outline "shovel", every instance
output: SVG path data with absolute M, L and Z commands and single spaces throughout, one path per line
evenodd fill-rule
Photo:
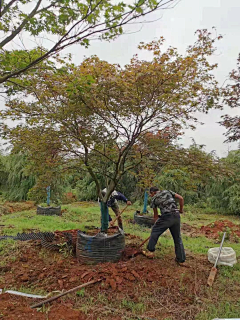
M 150 236 L 142 242 L 132 254 L 130 257 L 132 258 L 136 255 L 140 253 L 140 250 L 143 245 L 149 240 Z
M 127 204 L 120 213 L 114 220 L 110 222 L 110 226 L 113 227 L 115 223 L 125 210 L 128 206 Z
M 217 273 L 217 268 L 216 268 L 221 252 L 223 244 L 225 238 L 226 232 L 224 232 L 223 236 L 219 250 L 215 263 L 210 272 L 207 283 L 210 286 L 212 286 L 213 283 L 216 275 Z

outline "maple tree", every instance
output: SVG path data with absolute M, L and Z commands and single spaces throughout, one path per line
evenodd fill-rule
M 39 0 L 35 1 L 31 0 L 0 0 L 0 7 L 0 84 L 11 83 L 16 81 L 14 79 L 24 75 L 26 71 L 34 69 L 39 63 L 42 69 L 41 63 L 46 59 L 55 55 L 68 46 L 77 43 L 87 48 L 93 39 L 110 40 L 123 33 L 123 26 L 140 17 L 159 9 L 166 9 L 175 4 L 177 0 L 142 0 L 125 3 L 126 2 L 113 2 L 109 0 L 87 0 L 83 1 L 73 0 Z
M 228 177 L 231 173 L 229 168 L 222 162 L 219 159 L 214 152 L 209 153 L 204 150 L 205 145 L 197 145 L 195 141 L 187 148 L 185 148 L 179 144 L 179 135 L 182 132 L 170 131 L 168 127 L 167 132 L 165 131 L 154 134 L 146 134 L 141 142 L 141 147 L 145 149 L 145 156 L 142 162 L 137 168 L 133 170 L 133 173 L 136 178 L 138 188 L 139 186 L 142 194 L 143 190 L 153 185 L 156 185 L 160 188 L 174 190 L 184 196 L 185 200 L 188 202 L 189 198 L 194 201 L 203 194 L 205 193 L 205 188 L 213 176 L 216 178 Z
M 237 69 L 231 71 L 229 75 L 230 84 L 229 81 L 225 87 L 224 87 L 222 91 L 223 97 L 223 104 L 225 104 L 232 108 L 236 108 L 240 107 L 240 53 L 239 56 L 237 60 Z M 227 142 L 238 141 L 240 138 L 240 117 L 236 116 L 232 117 L 228 115 L 225 115 L 221 117 L 224 119 L 219 123 L 227 128 L 227 132 L 225 135 L 227 136 Z
M 39 147 L 51 153 L 52 143 L 56 143 L 54 148 L 60 159 L 63 167 L 71 163 L 83 164 L 95 182 L 102 206 L 102 230 L 106 230 L 108 226 L 107 215 L 107 202 L 112 192 L 124 174 L 141 163 L 142 159 L 148 155 L 140 148 L 136 153 L 137 145 L 146 133 L 161 131 L 171 127 L 171 132 L 179 132 L 186 127 L 194 128 L 197 118 L 193 115 L 196 111 L 205 112 L 218 105 L 219 95 L 218 84 L 212 72 L 218 65 L 209 63 L 208 58 L 215 52 L 215 42 L 219 37 L 213 38 L 212 34 L 206 30 L 197 30 L 197 41 L 187 48 L 185 55 L 179 54 L 176 48 L 170 47 L 165 50 L 161 49 L 164 42 L 162 37 L 157 41 L 139 45 L 139 50 L 146 50 L 153 55 L 151 60 L 142 60 L 136 55 L 131 59 L 130 63 L 122 67 L 116 64 L 111 64 L 94 56 L 83 61 L 78 67 L 71 63 L 67 63 L 60 68 L 52 70 L 42 70 L 35 74 L 29 74 L 30 86 L 22 90 L 22 95 L 8 100 L 6 105 L 7 109 L 1 113 L 3 119 L 9 118 L 24 121 L 13 128 L 9 128 L 6 124 L 2 126 L 2 133 L 15 145 L 20 145 L 33 154 Z M 107 191 L 104 198 L 101 193 L 101 185 L 97 175 L 102 172 L 108 178 Z M 38 153 L 40 159 L 42 153 Z

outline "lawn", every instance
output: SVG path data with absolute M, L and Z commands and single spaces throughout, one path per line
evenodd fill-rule
M 22 319 L 27 319 L 30 313 L 34 314 L 34 319 L 146 319 L 160 319 L 169 320 L 182 319 L 211 320 L 215 318 L 227 318 L 240 317 L 240 266 L 239 261 L 233 268 L 220 266 L 213 288 L 208 288 L 206 284 L 211 265 L 207 260 L 207 252 L 210 247 L 219 246 L 221 234 L 214 238 L 201 233 L 201 226 L 212 225 L 219 220 L 228 220 L 239 226 L 239 218 L 204 212 L 199 209 L 187 208 L 186 213 L 182 216 L 183 230 L 182 236 L 187 256 L 186 267 L 179 267 L 174 261 L 174 249 L 170 233 L 166 232 L 158 243 L 155 260 L 149 260 L 141 254 L 135 258 L 115 263 L 109 263 L 92 266 L 83 264 L 77 261 L 75 257 L 65 252 L 52 252 L 42 248 L 37 241 L 22 242 L 10 240 L 0 240 L 0 288 L 19 290 L 23 292 L 39 294 L 46 294 L 53 291 L 70 289 L 90 279 L 95 279 L 98 275 L 106 274 L 105 279 L 102 283 L 62 298 L 38 310 L 33 310 L 28 307 L 34 302 L 30 299 L 7 295 L 3 295 L 0 304 L 0 320 L 2 315 L 3 319 L 15 319 L 17 314 L 23 314 Z M 88 227 L 100 225 L 99 206 L 95 203 L 85 203 L 81 202 L 62 206 L 63 212 L 62 216 L 44 216 L 36 215 L 35 209 L 0 216 L 0 235 L 16 235 L 17 233 L 77 229 L 84 231 Z M 132 223 L 134 211 L 139 208 L 131 205 L 123 214 L 124 228 L 127 246 L 135 245 L 149 236 L 150 229 Z M 223 246 L 231 246 L 240 257 L 240 245 L 236 236 L 233 242 L 231 237 L 225 242 Z M 7 311 L 11 306 L 15 306 L 16 313 Z

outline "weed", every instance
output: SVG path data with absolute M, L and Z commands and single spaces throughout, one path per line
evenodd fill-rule
M 65 257 L 63 258 L 67 258 L 71 256 L 72 254 L 72 249 L 69 249 L 68 245 L 67 247 L 67 242 L 62 243 L 58 244 L 59 248 L 59 253 L 60 253 Z
M 144 304 L 142 303 L 135 303 L 135 302 L 124 299 L 123 298 L 121 305 L 122 307 L 128 309 L 126 310 L 130 310 L 133 313 L 142 313 L 144 312 L 146 308 Z
M 52 306 L 43 304 L 43 306 L 39 308 L 36 309 L 38 312 L 47 313 L 50 311 L 51 307 Z
M 231 229 L 228 227 L 226 227 L 223 232 L 218 232 L 218 239 L 221 243 L 221 241 L 223 237 L 224 232 L 226 232 L 225 239 L 225 241 L 230 240 L 231 233 Z
M 84 297 L 85 295 L 85 288 L 82 288 L 82 289 L 76 292 L 76 295 L 80 297 Z
M 179 289 L 182 293 L 183 292 L 185 291 L 185 287 L 184 282 L 185 273 L 182 273 L 180 277 Z

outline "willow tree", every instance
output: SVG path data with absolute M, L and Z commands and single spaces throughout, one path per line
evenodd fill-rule
M 32 86 L 18 97 L 8 102 L 6 111 L 1 113 L 3 118 L 9 117 L 16 120 L 25 120 L 14 128 L 3 127 L 3 133 L 14 145 L 19 144 L 33 154 L 38 153 L 38 144 L 52 152 L 47 141 L 56 141 L 55 151 L 61 156 L 63 163 L 77 162 L 82 163 L 95 181 L 98 195 L 101 199 L 102 225 L 102 230 L 106 230 L 108 226 L 108 219 L 107 202 L 112 192 L 125 172 L 138 165 L 147 155 L 140 147 L 137 153 L 135 147 L 145 133 L 154 132 L 168 127 L 180 131 L 189 126 L 193 128 L 197 121 L 194 112 L 206 112 L 217 104 L 219 91 L 217 83 L 212 72 L 218 65 L 209 63 L 208 58 L 215 52 L 215 40 L 207 30 L 198 30 L 196 42 L 187 48 L 185 55 L 179 54 L 176 48 L 170 47 L 164 51 L 162 47 L 164 42 L 163 38 L 146 44 L 142 42 L 137 49 L 141 51 L 147 50 L 153 57 L 149 60 L 141 60 L 136 54 L 125 67 L 103 61 L 95 56 L 87 59 L 79 66 L 69 64 L 57 71 L 41 70 L 37 77 L 30 74 Z M 103 171 L 108 180 L 107 191 L 103 198 L 98 173 Z M 37 154 L 41 159 L 41 153 Z

